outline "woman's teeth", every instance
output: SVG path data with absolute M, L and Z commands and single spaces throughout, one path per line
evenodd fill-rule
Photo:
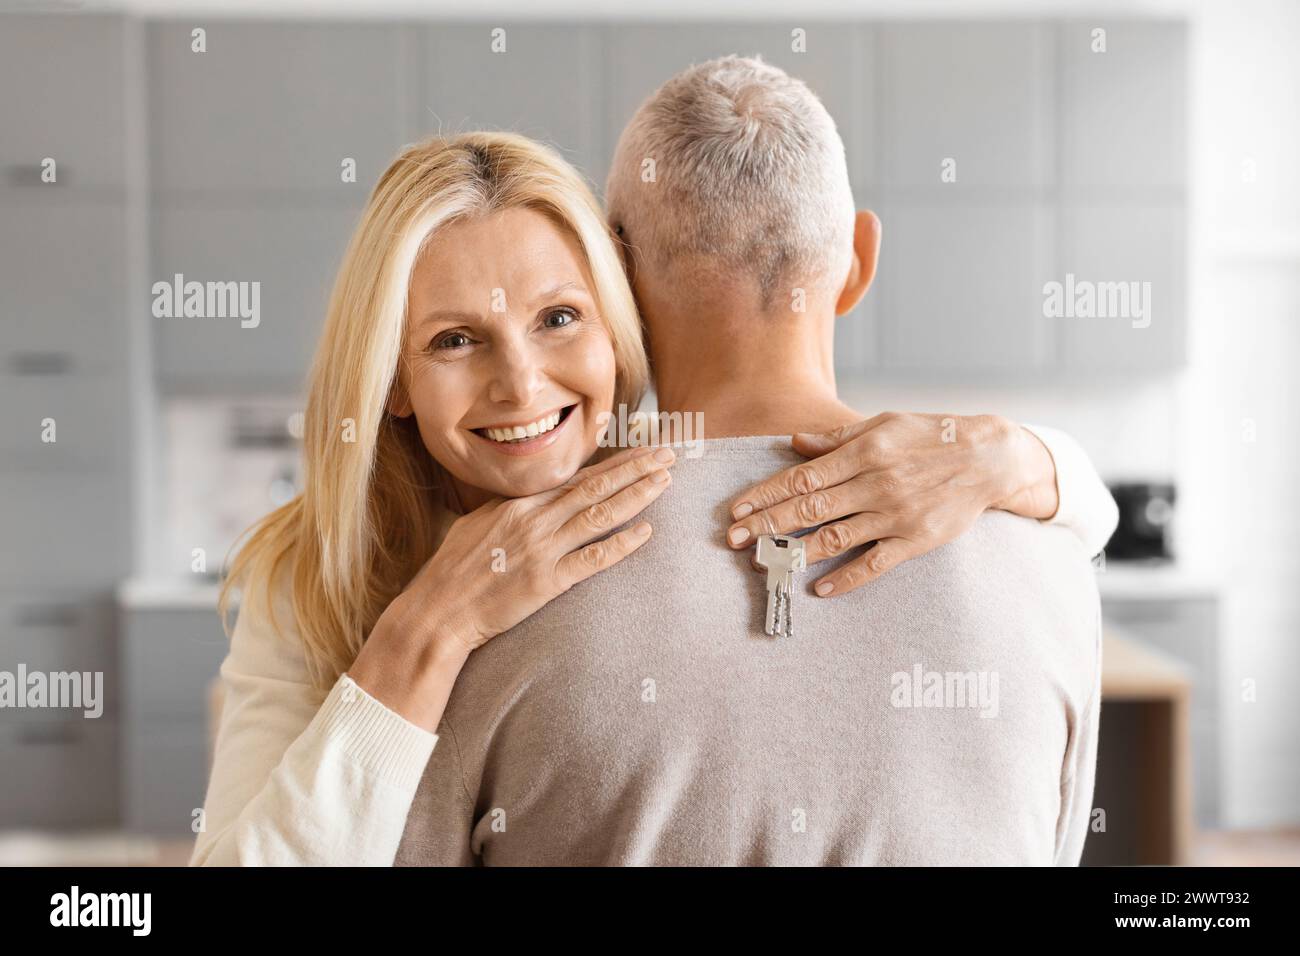
M 562 414 L 558 411 L 542 419 L 524 426 L 516 426 L 508 428 L 485 428 L 481 431 L 489 438 L 495 441 L 502 442 L 520 441 L 535 437 L 552 429 L 559 423 Z

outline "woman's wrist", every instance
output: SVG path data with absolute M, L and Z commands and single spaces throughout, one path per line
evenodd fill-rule
M 1005 444 L 1005 457 L 1008 467 L 1004 493 L 990 507 L 1007 511 L 1027 517 L 1043 520 L 1054 517 L 1059 505 L 1055 463 L 1048 448 L 1033 432 L 1009 420 L 1001 419 L 1005 423 L 1002 440 Z
M 455 681 L 468 658 L 472 643 L 453 626 L 444 627 L 437 621 L 426 620 L 415 622 L 407 615 L 384 613 L 348 672 L 353 681 L 371 696 L 412 723 L 435 733 Z

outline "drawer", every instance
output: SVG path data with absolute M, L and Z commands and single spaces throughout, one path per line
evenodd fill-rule
M 7 470 L 0 473 L 0 522 L 5 546 L 0 549 L 0 580 L 9 588 L 48 588 L 53 581 L 68 589 L 108 590 L 130 571 L 130 492 L 124 472 L 30 472 Z
M 122 649 L 121 660 L 125 712 L 137 719 L 205 719 L 207 712 L 208 689 L 229 650 L 229 643 L 215 609 L 152 609 L 127 611 L 122 624 Z
M 50 355 L 38 358 L 31 355 L 11 357 L 9 369 L 0 370 L 0 457 L 17 470 L 46 469 L 85 469 L 102 471 L 126 466 L 131 438 L 129 393 L 125 378 L 79 374 L 71 360 Z M 45 420 L 53 419 L 55 441 L 45 442 Z
M 208 754 L 205 722 L 198 720 L 172 720 L 168 721 L 146 721 L 129 724 L 123 738 L 122 787 L 123 823 L 132 832 L 153 834 L 173 834 L 190 833 L 195 810 L 203 807 L 208 777 Z
M 0 670 L 16 673 L 18 666 L 23 664 L 28 672 L 97 672 L 103 675 L 101 697 L 104 714 L 112 714 L 119 697 L 116 644 L 111 606 L 108 598 L 71 595 L 38 597 L 0 593 Z M 23 720 L 64 720 L 70 718 L 71 710 L 50 708 L 36 710 L 15 708 L 0 710 L 0 722 Z
M 79 719 L 22 724 L 0 723 L 0 799 L 0 830 L 20 828 L 78 828 L 112 826 L 118 823 L 117 730 L 116 721 Z
M 125 207 L 119 204 L 52 196 L 39 189 L 34 194 L 6 189 L 0 196 L 0 257 L 11 280 L 0 284 L 0 368 L 6 373 L 34 369 L 64 368 L 70 373 L 126 367 L 131 353 L 131 337 L 128 333 L 128 279 L 133 273 L 127 254 L 129 246 Z

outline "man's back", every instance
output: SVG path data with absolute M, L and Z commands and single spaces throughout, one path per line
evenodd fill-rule
M 986 514 L 966 535 L 843 597 L 820 599 L 807 595 L 807 582 L 836 563 L 829 561 L 796 579 L 793 637 L 765 636 L 766 578 L 722 542 L 728 501 L 747 486 L 799 460 L 784 437 L 707 440 L 698 459 L 679 455 L 672 489 L 644 513 L 655 529 L 651 541 L 621 564 L 584 582 L 473 654 L 453 689 L 437 745 L 410 812 L 397 864 L 1075 864 L 1081 853 L 1091 799 L 1099 700 L 1100 612 L 1092 569 L 1077 539 L 1066 530 L 1001 513 Z

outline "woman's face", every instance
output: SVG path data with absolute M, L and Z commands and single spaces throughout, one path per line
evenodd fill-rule
M 409 290 L 407 334 L 401 379 L 406 394 L 394 413 L 415 416 L 425 448 L 456 479 L 463 506 L 470 510 L 491 496 L 521 497 L 553 488 L 570 478 L 594 452 L 601 427 L 597 417 L 612 408 L 616 368 L 611 338 L 596 308 L 593 283 L 577 241 L 540 212 L 520 207 L 462 221 L 436 232 L 414 266 Z

